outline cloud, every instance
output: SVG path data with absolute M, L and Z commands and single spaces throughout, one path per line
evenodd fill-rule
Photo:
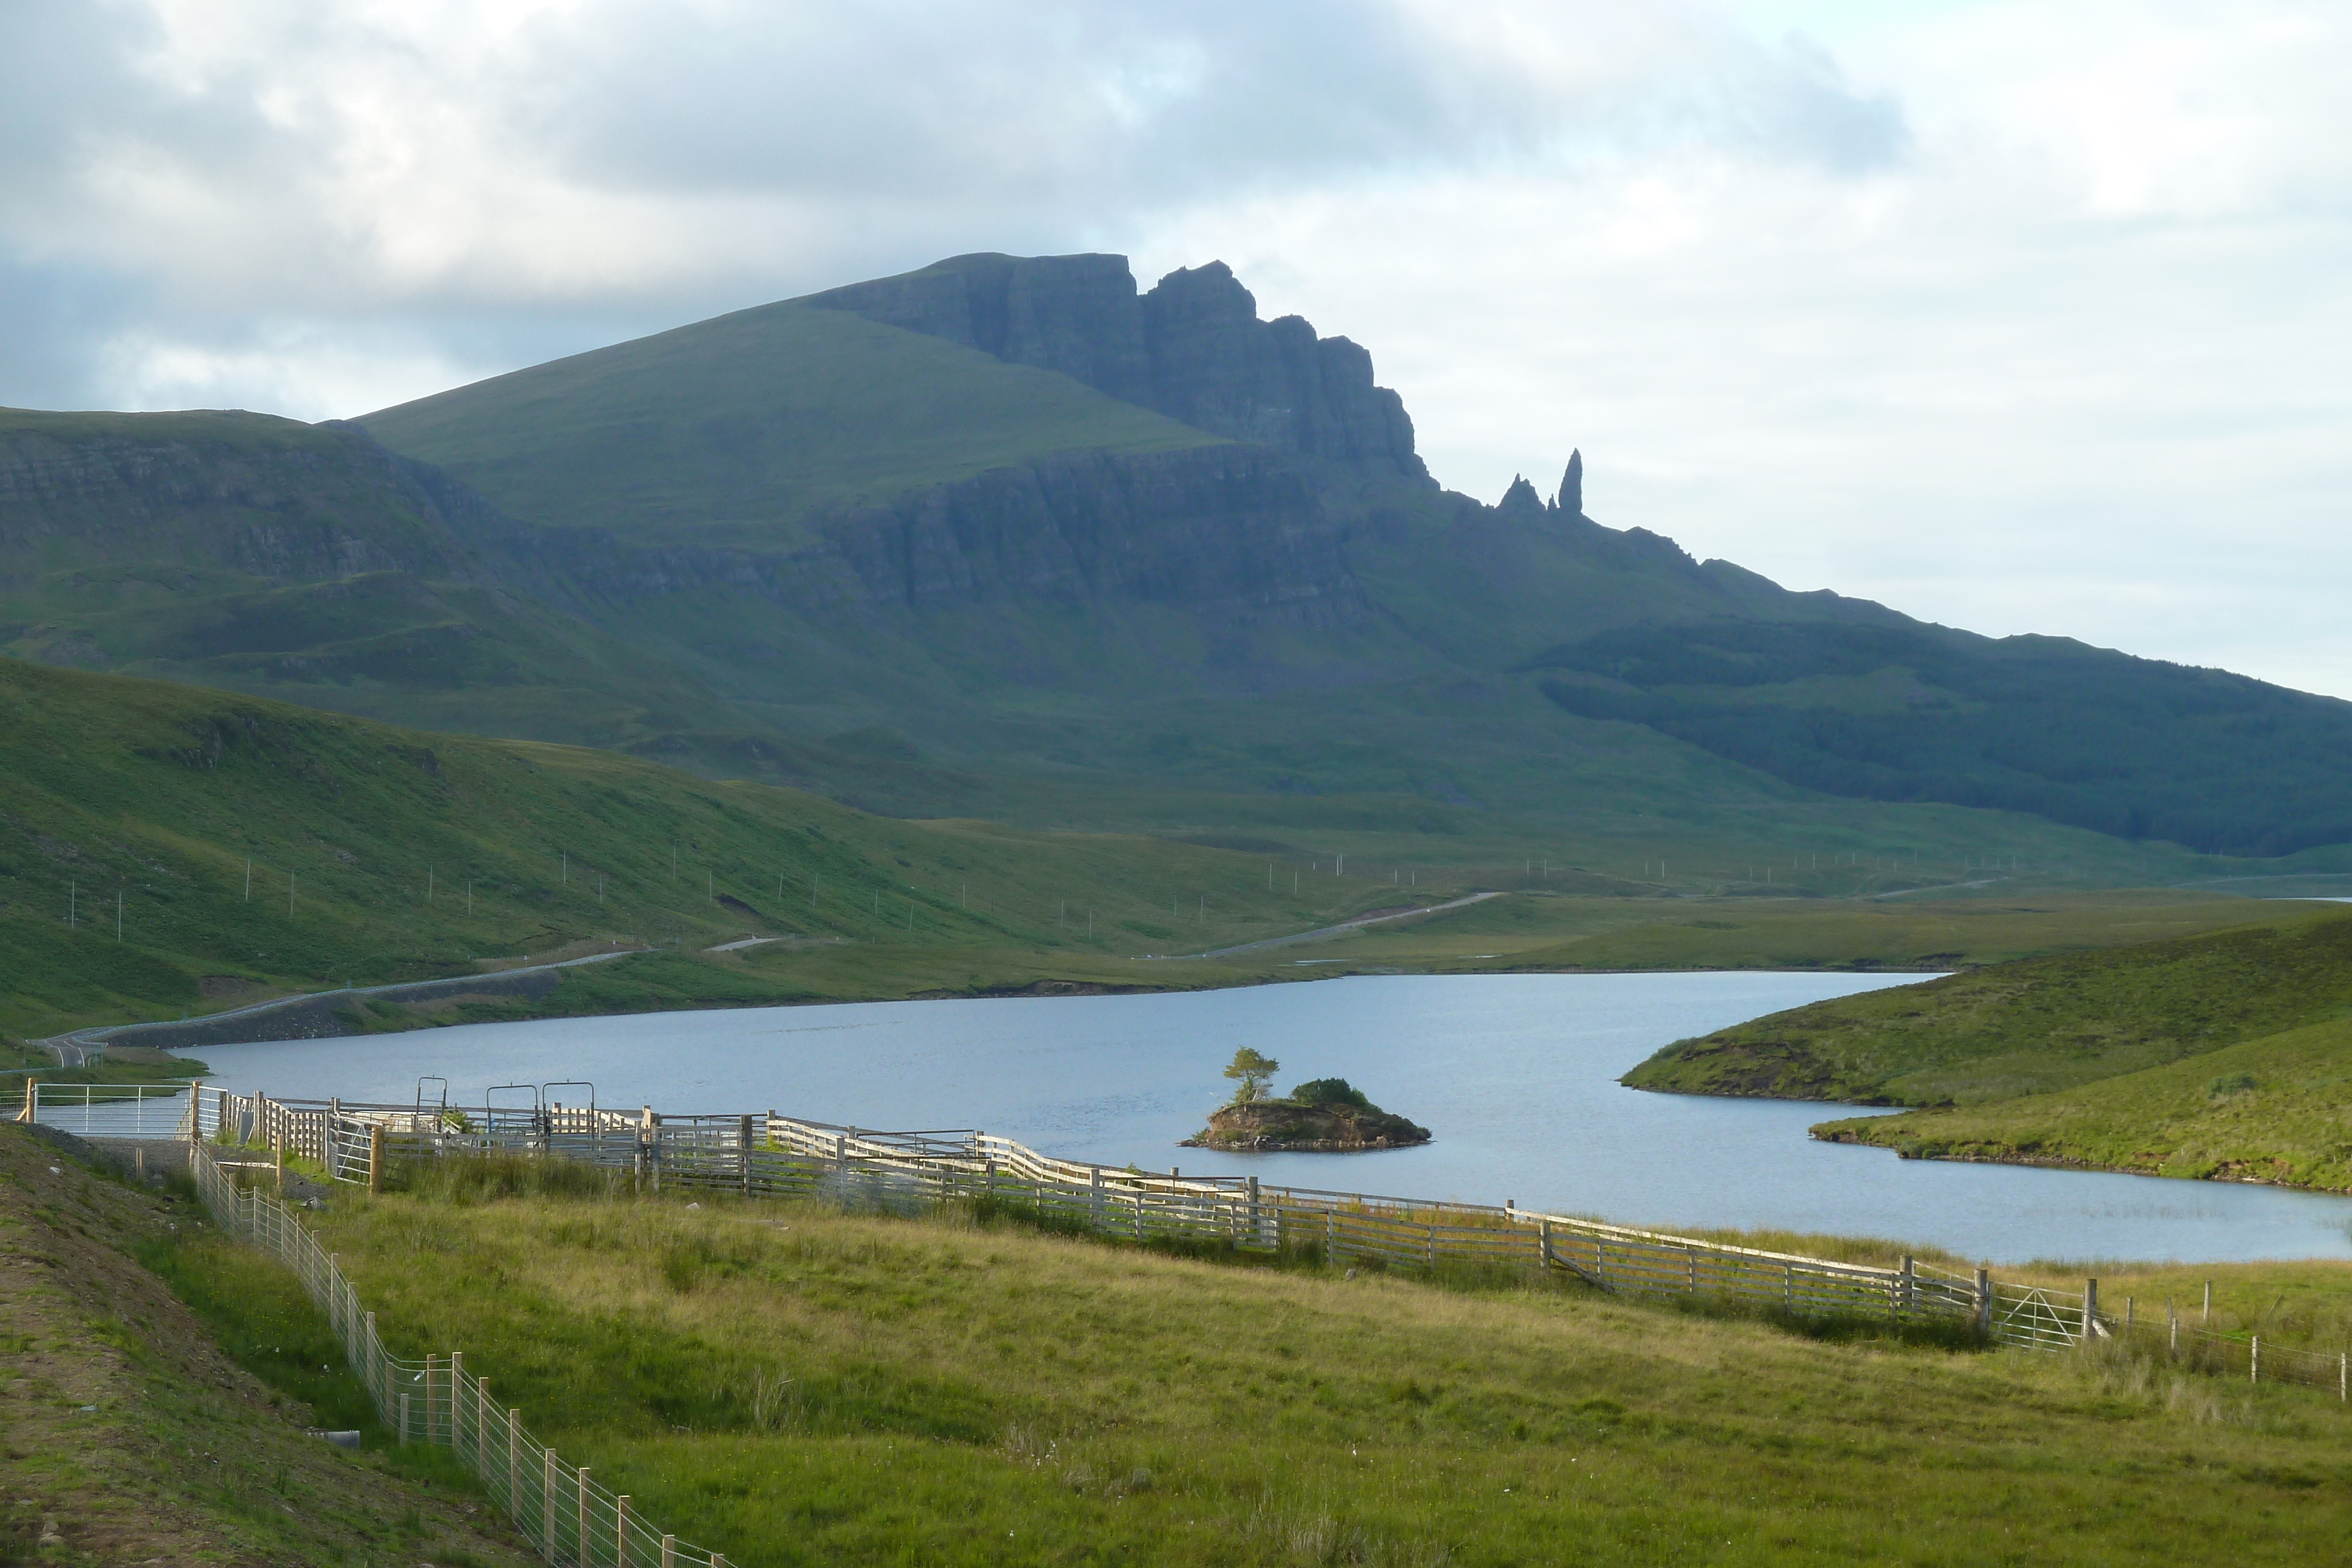
M 22 267 L 79 268 L 126 278 L 149 303 L 137 327 L 96 340 L 86 319 L 55 319 L 56 353 L 16 364 L 0 397 L 55 396 L 58 357 L 81 353 L 89 391 L 193 384 L 185 375 L 135 369 L 142 348 L 174 362 L 252 363 L 252 343 L 376 335 L 387 312 L 436 321 L 550 313 L 643 326 L 976 248 L 1061 249 L 1112 242 L 1169 208 L 1517 161 L 1630 156 L 1692 143 L 1843 169 L 1882 162 L 1900 151 L 1902 126 L 1887 101 L 1852 94 L 1819 51 L 1760 46 L 1699 14 L 1568 5 L 1542 14 L 1344 0 L 1118 6 L 1077 0 L 869 4 L 309 4 L 299 0 L 121 0 L 100 8 L 13 8 L 0 15 L 14 172 L 0 188 L 0 255 Z M 257 388 L 289 392 L 285 376 L 260 371 Z

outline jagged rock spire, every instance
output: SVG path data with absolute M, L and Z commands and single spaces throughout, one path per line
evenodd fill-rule
M 1544 504 L 1530 482 L 1521 476 L 1517 476 L 1496 507 L 1498 517 L 1511 517 L 1523 513 L 1540 517 L 1544 511 Z
M 1573 449 L 1558 494 L 1557 505 L 1559 510 L 1570 517 L 1580 516 L 1582 512 L 1583 464 L 1580 449 Z

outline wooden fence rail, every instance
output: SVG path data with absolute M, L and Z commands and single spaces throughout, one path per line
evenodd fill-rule
M 1019 1206 L 1050 1220 L 1130 1241 L 1190 1240 L 1315 1254 L 1331 1261 L 1410 1269 L 1504 1268 L 1572 1274 L 1597 1288 L 1630 1296 L 1706 1299 L 1811 1317 L 1865 1317 L 1900 1323 L 1947 1323 L 2021 1349 L 2054 1350 L 2122 1336 L 2147 1346 L 2156 1327 L 2100 1310 L 2095 1281 L 2076 1292 L 1946 1270 L 1907 1258 L 1893 1268 L 1786 1254 L 1530 1210 L 1261 1184 L 1259 1177 L 1156 1173 L 1061 1160 L 979 1130 L 891 1132 L 814 1123 L 768 1113 L 677 1115 L 553 1104 L 523 1112 L 277 1100 L 202 1088 L 187 1101 L 184 1136 L 265 1146 L 320 1163 L 334 1180 L 378 1186 L 390 1162 L 499 1153 L 560 1156 L 630 1172 L 640 1184 L 793 1197 L 823 1196 L 866 1207 L 972 1198 Z M 2176 1320 L 2162 1327 L 2165 1352 L 2194 1365 L 2333 1388 L 2352 1399 L 2352 1359 L 2188 1329 Z

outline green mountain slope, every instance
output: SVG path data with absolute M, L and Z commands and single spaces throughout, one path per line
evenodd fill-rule
M 1989 967 L 1920 986 L 1825 1001 L 1670 1045 L 1624 1076 L 1633 1088 L 1883 1103 L 1979 1105 L 2109 1080 L 2305 1026 L 2352 1016 L 2352 914 L 2289 904 L 2264 924 L 2105 951 L 2066 954 Z
M 820 797 L 751 783 L 720 784 L 611 752 L 425 734 L 200 688 L 0 662 L 0 1028 L 28 1035 L 125 1018 L 175 1018 L 278 991 L 469 973 L 488 958 L 639 943 L 668 945 L 681 956 L 626 960 L 578 974 L 582 1011 L 842 994 L 900 994 L 929 985 L 1005 984 L 1076 970 L 1077 983 L 1188 984 L 1181 975 L 1143 978 L 1126 957 L 1177 941 L 1227 944 L 1316 925 L 1388 894 L 1362 879 L 1273 888 L 1262 856 L 1155 840 L 1069 833 L 1030 835 L 977 823 L 916 823 L 868 817 Z M 751 935 L 782 937 L 767 969 L 678 972 L 699 947 Z M 829 965 L 823 981 L 799 977 L 790 956 Z
M 840 312 L 785 302 L 746 310 L 519 371 L 363 416 L 365 428 L 389 446 L 456 473 L 516 517 L 538 527 L 601 527 L 631 542 L 775 545 L 798 539 L 793 526 L 814 510 L 881 502 L 919 489 L 1068 451 L 1154 453 L 1212 444 L 1218 438 L 1100 393 L 1049 371 L 1007 364 L 984 352 Z
M 0 651 L 53 664 L 185 680 L 408 723 L 610 747 L 657 742 L 680 731 L 777 739 L 761 723 L 721 703 L 694 676 L 546 602 L 510 558 L 495 558 L 514 528 L 446 478 L 386 451 L 356 431 L 233 411 L 155 414 L 0 413 Z
M 1437 489 L 1412 451 L 1412 423 L 1361 348 L 1292 317 L 1270 322 L 1221 264 L 1180 270 L 1140 292 L 1120 256 L 975 256 L 725 317 L 464 387 L 334 428 L 226 414 L 0 417 L 0 647 L 46 662 L 200 681 L 413 725 L 625 748 L 719 776 L 768 778 L 911 816 L 975 811 L 1022 824 L 1328 830 L 1335 799 L 1384 798 L 1379 815 L 1455 824 L 1473 815 L 1501 838 L 1644 841 L 1708 889 L 1840 859 L 1973 869 L 1988 855 L 2106 881 L 2337 865 L 2352 827 L 2334 775 L 2352 706 L 2044 639 L 1974 639 L 1831 593 L 1803 593 L 1582 514 L 1580 457 L 1550 501 L 1522 480 L 1495 507 Z
M 1639 723 L 1812 789 L 1883 800 L 1936 800 L 2024 810 L 2128 839 L 2164 839 L 2210 852 L 2263 856 L 2352 840 L 2352 796 L 2343 787 L 2343 758 L 2352 752 L 2352 703 L 2303 694 L 2223 672 L 2164 664 L 2048 636 L 1994 640 L 1914 622 L 1801 625 L 1717 619 L 1693 623 L 1621 627 L 1535 656 L 1525 668 L 1559 674 L 1543 682 L 1546 694 L 1572 714 Z

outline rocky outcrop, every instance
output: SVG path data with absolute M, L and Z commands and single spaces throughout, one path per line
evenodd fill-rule
M 1107 255 L 1026 257 L 982 254 L 950 258 L 919 271 L 819 293 L 803 301 L 966 344 L 1007 361 L 1061 371 L 1108 393 L 1217 434 L 1339 465 L 1378 478 L 1433 485 L 1414 448 L 1412 424 L 1396 392 L 1375 385 L 1370 355 L 1347 338 L 1321 339 L 1302 317 L 1259 320 L 1255 298 L 1222 261 L 1172 272 L 1140 297 L 1125 256 Z
M 789 552 L 624 545 L 599 532 L 548 529 L 534 535 L 533 557 L 541 569 L 562 573 L 584 598 L 619 603 L 711 588 L 744 590 L 819 620 L 929 613 L 991 603 L 1152 604 L 1204 613 L 1213 620 L 1317 630 L 1357 623 L 1370 613 L 1364 591 L 1345 562 L 1343 528 L 1318 505 L 1313 484 L 1293 461 L 1264 448 L 1223 444 L 1146 455 L 1076 454 L 997 470 L 823 520 L 814 545 Z
M 1181 1146 L 1259 1152 L 1360 1152 L 1411 1146 L 1431 1141 L 1429 1130 L 1375 1107 L 1353 1105 L 1345 1102 L 1303 1104 L 1283 1099 L 1225 1106 L 1213 1113 L 1206 1129 Z

